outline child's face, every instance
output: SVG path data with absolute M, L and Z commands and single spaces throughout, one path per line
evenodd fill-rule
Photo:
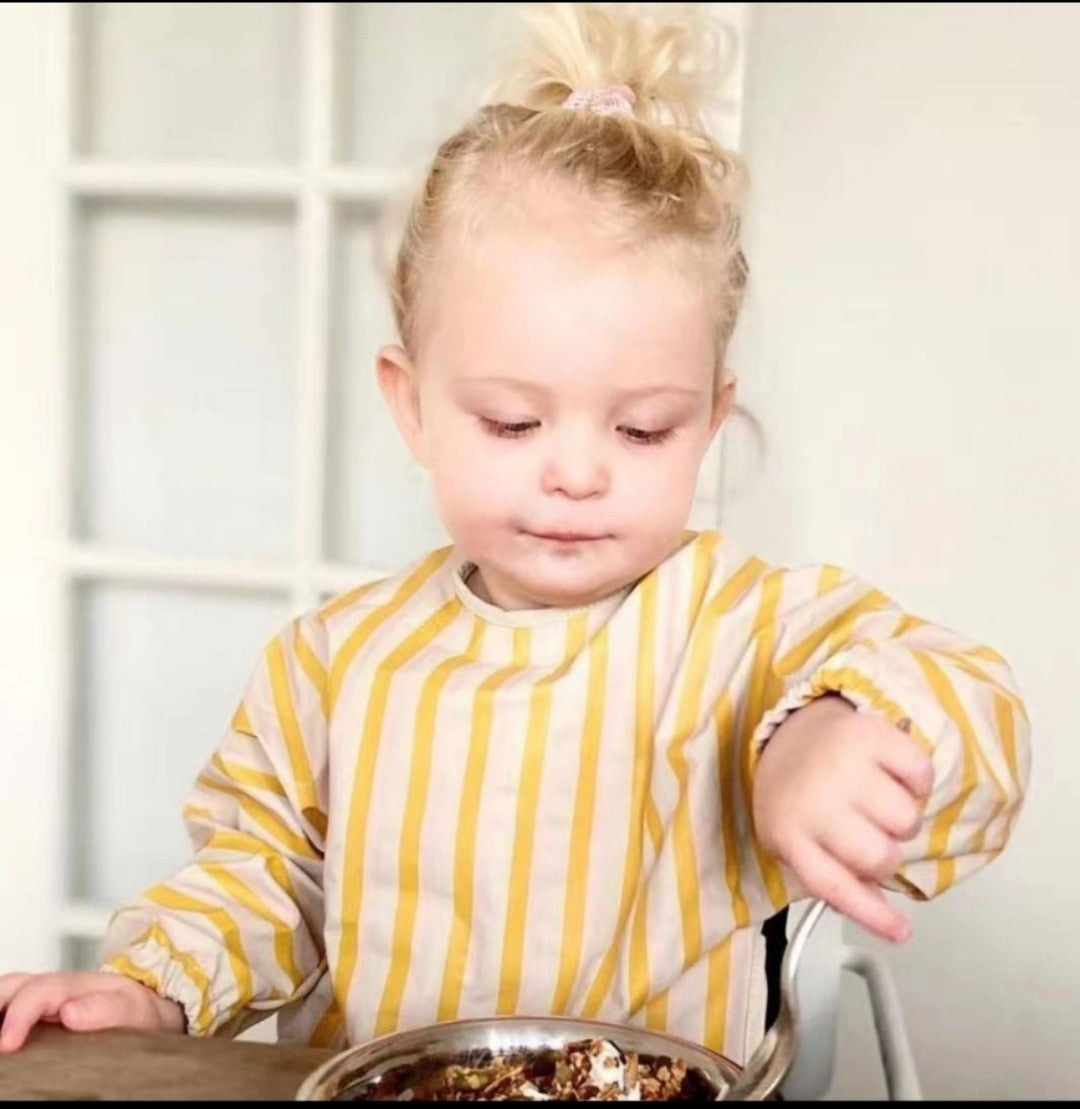
M 630 249 L 590 235 L 583 223 L 576 235 L 544 233 L 533 220 L 529 227 L 482 232 L 482 243 L 438 263 L 425 303 L 424 334 L 413 363 L 399 347 L 380 354 L 380 381 L 413 452 L 431 472 L 442 521 L 463 556 L 478 565 L 477 593 L 505 608 L 579 605 L 604 597 L 647 574 L 674 549 L 687 522 L 702 456 L 733 398 L 734 382 L 725 382 L 717 393 L 715 342 L 709 292 L 688 263 L 678 267 L 671 249 Z

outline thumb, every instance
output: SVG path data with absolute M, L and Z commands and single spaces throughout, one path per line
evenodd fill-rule
M 138 1019 L 138 1007 L 124 991 L 115 990 L 90 993 L 68 1001 L 61 1006 L 58 1016 L 64 1027 L 74 1031 L 92 1031 L 113 1028 L 128 1028 L 141 1027 L 145 1023 Z

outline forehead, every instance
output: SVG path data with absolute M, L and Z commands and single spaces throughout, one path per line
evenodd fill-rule
M 616 376 L 622 388 L 660 382 L 694 386 L 712 377 L 715 355 L 712 301 L 698 261 L 668 244 L 628 244 L 591 231 L 586 219 L 525 222 L 476 228 L 474 240 L 437 258 L 424 312 L 429 315 L 425 360 L 456 376 L 511 375 L 555 387 L 562 384 L 580 387 Z

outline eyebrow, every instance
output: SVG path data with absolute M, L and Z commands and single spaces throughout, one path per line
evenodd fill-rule
M 496 376 L 462 378 L 459 383 L 465 385 L 497 385 L 514 389 L 525 394 L 542 395 L 547 392 L 544 386 L 535 383 L 509 377 Z M 696 398 L 700 395 L 700 390 L 690 387 L 661 384 L 631 389 L 619 390 L 620 398 L 628 400 L 639 399 L 658 395 L 671 394 Z

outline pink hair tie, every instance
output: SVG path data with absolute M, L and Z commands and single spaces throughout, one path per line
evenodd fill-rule
M 600 115 L 620 114 L 633 117 L 634 113 L 633 106 L 636 100 L 633 90 L 624 84 L 587 90 L 575 90 L 567 98 L 563 106 L 568 109 L 588 109 Z

